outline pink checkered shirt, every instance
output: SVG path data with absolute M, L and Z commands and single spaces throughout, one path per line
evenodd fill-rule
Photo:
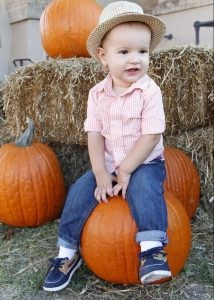
M 110 73 L 105 79 L 96 85 L 90 90 L 89 94 L 87 112 L 87 117 L 84 124 L 84 130 L 87 132 L 91 131 L 100 132 L 105 139 L 105 162 L 107 171 L 111 173 L 117 170 L 121 162 L 127 155 L 142 135 L 163 133 L 165 129 L 165 117 L 163 107 L 162 97 L 160 89 L 150 77 L 146 75 L 130 86 L 131 87 L 122 94 L 116 95 L 112 89 L 112 78 Z M 163 138 L 161 134 L 161 139 L 147 158 L 143 163 L 147 163 L 156 158 L 163 159 Z

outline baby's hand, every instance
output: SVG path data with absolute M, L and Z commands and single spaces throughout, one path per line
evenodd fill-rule
M 131 175 L 131 173 L 124 172 L 124 171 L 119 168 L 118 170 L 117 179 L 117 183 L 113 188 L 113 192 L 116 197 L 121 190 L 122 192 L 122 196 L 125 200 L 125 197 L 129 182 Z
M 108 202 L 107 197 L 107 195 L 111 197 L 113 196 L 113 194 L 112 181 L 116 181 L 117 180 L 116 177 L 105 171 L 95 174 L 97 186 L 95 190 L 94 195 L 96 199 L 100 204 L 102 201 L 107 203 Z

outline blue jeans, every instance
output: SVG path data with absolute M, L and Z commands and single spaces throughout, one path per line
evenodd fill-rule
M 165 201 L 163 194 L 163 182 L 165 178 L 165 166 L 164 161 L 158 160 L 154 160 L 148 164 L 141 165 L 132 173 L 127 190 L 126 197 L 132 215 L 137 225 L 138 231 L 136 235 L 136 242 L 147 241 L 161 241 L 165 246 L 168 242 L 166 233 L 167 227 L 167 213 Z M 63 246 L 67 248 L 78 249 L 80 244 L 82 230 L 85 223 L 90 214 L 99 203 L 94 197 L 94 193 L 96 186 L 96 180 L 92 171 L 88 171 L 71 186 L 64 206 L 59 227 L 58 241 L 58 245 Z

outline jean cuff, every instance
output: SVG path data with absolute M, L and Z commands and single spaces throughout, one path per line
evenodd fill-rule
M 139 243 L 143 241 L 159 241 L 163 243 L 163 247 L 164 246 L 168 243 L 168 240 L 166 232 L 158 230 L 148 230 L 150 231 L 145 231 L 137 232 L 136 237 L 136 242 Z
M 57 246 L 60 246 L 71 249 L 77 250 L 80 248 L 76 245 L 75 241 L 74 241 L 71 239 L 68 240 L 70 241 L 66 241 L 65 239 L 59 237 L 58 239 Z

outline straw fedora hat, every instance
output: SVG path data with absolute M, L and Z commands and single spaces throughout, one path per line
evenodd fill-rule
M 89 53 L 92 57 L 97 58 L 97 50 L 100 46 L 103 38 L 107 32 L 116 26 L 122 23 L 133 21 L 141 22 L 149 26 L 152 32 L 150 47 L 151 51 L 159 44 L 165 33 L 165 26 L 163 22 L 158 18 L 148 14 L 144 14 L 143 9 L 138 5 L 136 3 L 124 1 L 120 1 L 109 4 L 102 11 L 99 18 L 98 26 L 93 29 L 88 38 L 86 45 Z

